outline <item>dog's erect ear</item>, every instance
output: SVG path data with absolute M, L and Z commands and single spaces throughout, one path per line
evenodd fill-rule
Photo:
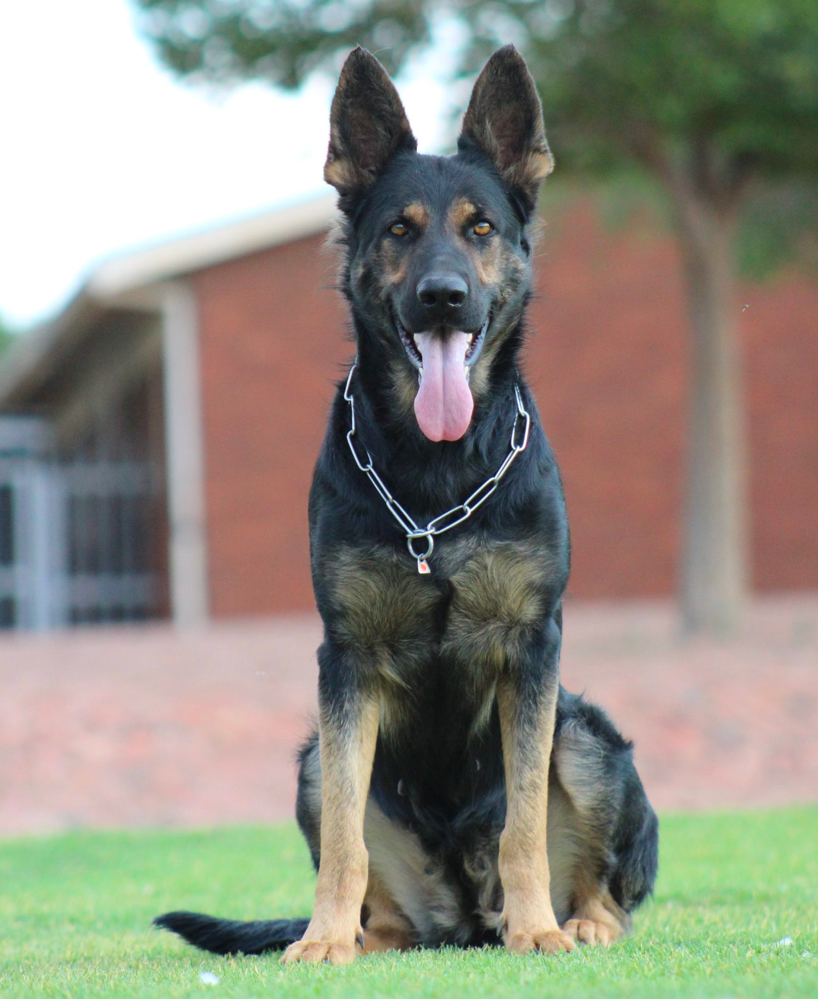
M 489 158 L 507 186 L 523 194 L 530 212 L 534 207 L 540 182 L 553 170 L 553 161 L 546 139 L 540 102 L 533 80 L 523 59 L 513 45 L 507 45 L 494 53 L 484 67 L 475 84 L 465 116 L 458 146 L 463 151 L 476 144 Z
M 414 151 L 417 146 L 397 91 L 382 65 L 365 49 L 359 47 L 351 52 L 343 66 L 331 109 L 331 134 L 324 174 L 325 180 L 345 196 L 364 189 L 374 181 L 393 155 L 401 149 Z

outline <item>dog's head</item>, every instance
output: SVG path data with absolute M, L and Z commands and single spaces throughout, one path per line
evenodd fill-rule
M 486 389 L 494 361 L 520 321 L 531 280 L 529 228 L 540 182 L 552 169 L 538 95 L 523 59 L 511 45 L 493 54 L 475 84 L 454 157 L 420 156 L 398 93 L 380 63 L 364 49 L 354 49 L 344 65 L 332 106 L 330 142 L 324 178 L 338 190 L 345 219 L 346 265 L 344 284 L 359 330 L 378 344 L 369 354 L 388 367 L 399 405 L 414 413 L 422 433 L 432 441 L 461 439 L 471 424 L 475 399 Z

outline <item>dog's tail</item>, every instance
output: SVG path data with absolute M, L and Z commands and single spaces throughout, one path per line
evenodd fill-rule
M 262 921 L 246 921 L 228 920 L 185 911 L 174 911 L 154 918 L 153 924 L 178 934 L 188 942 L 200 949 L 222 955 L 237 954 L 258 954 L 268 951 L 283 950 L 292 943 L 301 939 L 310 921 L 305 918 Z

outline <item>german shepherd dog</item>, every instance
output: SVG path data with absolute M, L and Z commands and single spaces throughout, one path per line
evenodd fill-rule
M 351 962 L 357 953 L 422 946 L 501 944 L 515 953 L 572 951 L 576 942 L 609 944 L 629 931 L 631 911 L 652 891 L 657 865 L 658 824 L 632 762 L 631 748 L 601 710 L 562 690 L 557 672 L 562 630 L 561 601 L 569 574 L 569 533 L 559 470 L 518 365 L 531 282 L 531 225 L 540 181 L 553 169 L 538 96 L 523 59 L 511 45 L 492 55 L 475 84 L 454 156 L 420 155 L 398 94 L 379 61 L 360 47 L 347 57 L 334 99 L 325 179 L 339 191 L 344 255 L 342 286 L 352 313 L 358 358 L 335 398 L 309 501 L 312 576 L 325 632 L 319 649 L 319 729 L 301 748 L 297 816 L 318 873 L 312 919 L 239 922 L 177 911 L 154 921 L 201 948 L 223 954 L 285 949 L 282 962 Z

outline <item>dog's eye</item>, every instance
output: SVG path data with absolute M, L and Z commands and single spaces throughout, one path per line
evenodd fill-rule
M 491 223 L 486 220 L 482 220 L 473 226 L 473 232 L 479 236 L 487 236 L 492 232 L 494 228 Z
M 396 236 L 404 236 L 408 234 L 410 228 L 403 222 L 398 221 L 392 224 L 389 231 Z

